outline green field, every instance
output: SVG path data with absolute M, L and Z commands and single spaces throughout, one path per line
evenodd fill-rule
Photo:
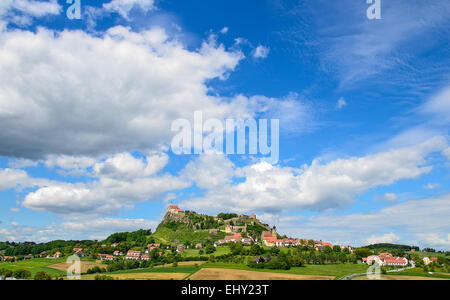
M 40 258 L 36 259 L 14 262 L 16 263 L 4 262 L 0 262 L 0 268 L 3 268 L 14 271 L 22 269 L 27 270 L 31 272 L 33 277 L 38 272 L 43 271 L 48 273 L 55 277 L 58 276 L 64 276 L 66 272 L 64 272 L 46 267 L 48 266 L 66 261 L 63 259 L 52 259 Z
M 394 275 L 411 276 L 430 277 L 431 278 L 441 278 L 450 279 L 450 275 L 449 273 L 445 273 L 433 272 L 433 274 L 430 274 L 426 272 L 424 272 L 422 268 L 413 268 L 415 269 L 411 269 L 396 273 L 390 273 L 390 275 Z
M 307 265 L 300 267 L 294 267 L 289 270 L 277 270 L 259 269 L 255 269 L 251 268 L 244 264 L 220 263 L 207 263 L 201 266 L 203 268 L 217 268 L 236 269 L 252 271 L 266 272 L 281 273 L 303 275 L 314 275 L 331 276 L 335 276 L 335 279 L 339 279 L 347 275 L 366 272 L 368 266 L 363 264 L 346 264 L 324 265 Z
M 187 257 L 191 257 L 208 256 L 212 254 L 205 254 L 205 253 L 202 255 L 199 254 L 200 249 L 186 249 L 182 254 L 182 256 Z M 212 253 L 215 256 L 219 256 L 230 253 L 230 248 L 226 246 L 218 246 L 220 247 L 216 247 L 216 252 Z

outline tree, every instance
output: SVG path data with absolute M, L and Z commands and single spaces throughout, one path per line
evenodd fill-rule
M 280 249 L 276 247 L 273 247 L 270 251 L 271 254 L 276 255 L 280 253 Z
M 369 256 L 372 254 L 372 251 L 366 248 L 359 248 L 354 250 L 354 254 L 358 257 L 356 258 L 361 258 Z
M 258 245 L 256 244 L 255 244 L 250 247 L 250 251 L 249 254 L 252 255 L 260 255 L 264 254 L 264 249 Z
M 210 244 L 211 245 L 207 245 L 205 249 L 205 253 L 207 254 L 211 254 L 215 252 L 216 250 L 214 246 Z
M 38 271 L 34 277 L 34 281 L 35 280 L 41 281 L 52 280 L 52 276 L 50 274 L 43 271 L 40 271 L 39 273 Z
M 333 247 L 333 252 L 340 253 L 341 251 L 341 247 L 337 245 L 336 245 L 334 246 Z
M 328 245 L 324 247 L 324 252 L 326 253 L 330 253 L 334 250 L 329 246 Z

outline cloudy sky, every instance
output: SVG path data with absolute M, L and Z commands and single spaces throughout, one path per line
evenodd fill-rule
M 364 0 L 325 1 L 271 0 L 252 1 L 110 0 L 101 1 L 81 0 L 81 20 L 67 18 L 66 0 L 2 0 L 0 4 L 0 240 L 41 242 L 56 239 L 101 239 L 114 232 L 156 227 L 170 202 L 183 208 L 211 214 L 222 212 L 255 213 L 265 222 L 276 225 L 279 231 L 295 237 L 319 239 L 356 246 L 379 242 L 392 242 L 450 249 L 450 18 L 450 3 L 445 0 L 381 0 L 381 20 L 369 20 L 365 14 L 369 6 Z M 270 165 L 257 155 L 175 155 L 169 146 L 174 135 L 170 125 L 179 118 L 192 120 L 195 111 L 202 111 L 204 119 L 251 118 L 280 119 L 280 161 Z

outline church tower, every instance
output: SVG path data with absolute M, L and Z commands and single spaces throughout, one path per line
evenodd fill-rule
M 277 233 L 276 226 L 274 226 L 272 230 L 272 237 L 277 237 Z

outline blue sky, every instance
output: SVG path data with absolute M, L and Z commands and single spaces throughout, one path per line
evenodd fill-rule
M 381 0 L 381 20 L 369 20 L 366 14 L 369 4 L 362 0 L 330 1 L 203 1 L 135 0 L 81 1 L 82 20 L 68 20 L 66 1 L 8 0 L 0 4 L 0 228 L 0 240 L 101 239 L 113 232 L 156 227 L 170 201 L 198 212 L 214 214 L 224 211 L 255 213 L 265 222 L 276 225 L 280 231 L 295 237 L 319 239 L 341 244 L 361 245 L 377 242 L 393 242 L 448 249 L 450 245 L 449 143 L 450 107 L 449 2 L 443 0 L 429 1 Z M 280 120 L 280 161 L 273 165 L 265 163 L 258 155 L 175 155 L 170 148 L 172 122 L 178 118 L 192 119 L 195 111 L 202 111 L 206 118 L 272 118 Z

